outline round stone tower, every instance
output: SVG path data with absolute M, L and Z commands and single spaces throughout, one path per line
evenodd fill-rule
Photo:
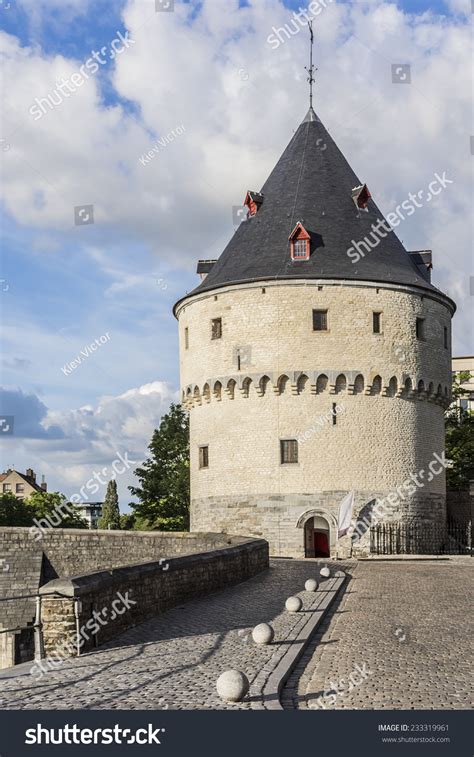
M 430 283 L 431 252 L 407 252 L 392 229 L 400 215 L 390 213 L 388 225 L 366 186 L 356 175 L 311 108 L 260 192 L 247 192 L 248 219 L 241 224 L 218 261 L 200 261 L 198 269 L 205 277 L 200 285 L 176 304 L 175 313 L 179 321 L 182 402 L 190 412 L 191 476 L 191 530 L 218 531 L 265 537 L 273 554 L 300 557 L 347 555 L 351 548 L 368 552 L 370 528 L 374 522 L 418 523 L 421 534 L 429 523 L 445 522 L 444 410 L 450 400 L 451 370 L 451 319 L 456 305 Z M 354 535 L 338 538 L 339 504 L 350 492 L 354 492 Z

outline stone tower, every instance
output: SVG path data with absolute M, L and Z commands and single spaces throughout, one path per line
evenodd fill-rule
M 451 319 L 456 305 L 431 283 L 431 252 L 407 252 L 392 229 L 403 215 L 412 215 L 417 207 L 408 202 L 384 219 L 364 182 L 360 181 L 311 107 L 261 191 L 246 193 L 247 216 L 217 261 L 199 261 L 202 283 L 174 306 L 179 323 L 182 400 L 190 412 L 191 442 L 191 531 L 226 531 L 267 538 L 273 554 L 299 557 L 349 554 L 350 536 L 337 540 L 337 520 L 340 501 L 352 490 L 355 496 L 356 549 L 367 550 L 370 523 L 375 520 L 428 523 L 445 521 L 445 470 L 436 458 L 444 453 L 444 409 L 450 401 L 451 369 Z

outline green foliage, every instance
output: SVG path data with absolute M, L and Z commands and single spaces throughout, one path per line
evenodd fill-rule
M 136 515 L 133 513 L 120 514 L 120 529 L 125 530 L 133 530 L 135 527 Z
M 453 466 L 447 469 L 447 489 L 468 489 L 470 480 L 474 480 L 474 416 L 468 412 L 460 408 L 456 402 L 451 405 L 446 414 L 446 457 L 453 461 Z M 453 398 L 457 401 L 470 393 L 462 388 L 462 384 L 467 382 L 470 376 L 469 372 L 462 372 L 454 375 L 453 380 Z
M 67 502 L 66 497 L 58 492 L 42 492 L 36 491 L 27 498 L 23 500 L 10 493 L 0 494 L 0 526 L 33 526 L 37 520 L 41 523 L 42 519 L 47 519 L 47 523 L 50 527 L 71 528 L 87 528 L 87 524 L 82 518 L 79 510 L 72 504 Z
M 29 526 L 33 524 L 34 513 L 24 500 L 17 498 L 14 494 L 7 492 L 0 495 L 0 526 Z
M 112 529 L 117 530 L 121 528 L 118 496 L 117 489 L 117 484 L 115 480 L 111 480 L 108 484 L 101 518 L 98 523 L 98 529 Z
M 68 502 L 65 496 L 58 492 L 43 492 L 36 491 L 30 495 L 26 501 L 28 505 L 33 509 L 35 519 L 48 518 L 53 527 L 68 528 L 88 528 L 87 522 L 83 519 L 79 510 L 72 503 Z
M 165 531 L 178 531 L 189 530 L 189 511 L 190 491 L 189 468 L 189 416 L 179 405 L 172 404 L 169 413 L 162 417 L 159 428 L 155 430 L 149 447 L 151 455 L 134 473 L 138 477 L 139 485 L 129 487 L 131 493 L 139 499 L 139 503 L 130 503 L 135 515 L 134 529 L 143 530 L 159 529 Z

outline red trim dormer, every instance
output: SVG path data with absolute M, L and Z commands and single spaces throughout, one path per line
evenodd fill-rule
M 369 199 L 371 199 L 371 195 L 369 190 L 366 184 L 354 188 L 352 191 L 352 197 L 356 206 L 360 209 L 368 211 L 367 207 Z
M 244 203 L 244 204 L 248 209 L 248 217 L 254 216 L 258 211 L 264 199 L 262 194 L 248 190 Z
M 303 226 L 301 222 L 298 222 L 289 237 L 291 248 L 291 260 L 298 261 L 309 260 L 310 256 L 310 240 L 311 238 L 309 234 Z

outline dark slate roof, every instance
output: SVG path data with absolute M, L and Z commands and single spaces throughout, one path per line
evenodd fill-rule
M 368 203 L 368 212 L 358 209 L 352 198 L 352 189 L 365 183 L 354 172 L 326 129 L 314 112 L 310 110 L 298 129 L 261 190 L 265 199 L 257 214 L 241 224 L 207 277 L 191 294 L 209 291 L 227 285 L 269 279 L 282 280 L 295 278 L 312 279 L 339 279 L 369 281 L 413 286 L 442 295 L 421 273 L 393 231 L 355 264 L 346 252 L 355 243 L 371 235 L 371 225 L 385 218 L 372 198 Z M 288 237 L 299 220 L 311 235 L 311 255 L 309 261 L 291 261 Z M 376 194 L 376 188 L 369 186 L 372 195 Z

